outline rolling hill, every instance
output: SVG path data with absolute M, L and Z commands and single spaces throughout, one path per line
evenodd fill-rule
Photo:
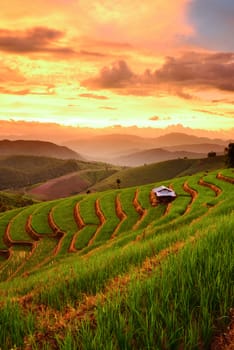
M 88 191 L 90 187 L 94 186 L 106 178 L 118 172 L 120 168 L 109 166 L 107 168 L 103 165 L 93 167 L 87 167 L 87 169 L 83 169 L 61 176 L 52 179 L 28 189 L 25 189 L 26 193 L 33 196 L 35 198 L 42 200 L 48 200 L 61 198 L 76 194 L 81 193 Z
M 115 189 L 117 185 L 115 180 L 120 179 L 121 183 L 120 185 L 122 189 L 123 188 L 131 186 L 136 186 L 159 181 L 164 181 L 176 177 L 188 175 L 192 175 L 198 172 L 204 171 L 214 170 L 218 168 L 226 167 L 225 160 L 225 156 L 217 156 L 212 158 L 192 159 L 180 159 L 170 160 L 158 163 L 155 163 L 137 167 L 123 169 L 98 183 L 90 188 L 90 190 L 95 191 L 101 191 L 109 189 Z
M 87 186 L 82 187 L 82 191 L 88 186 L 96 183 L 95 179 L 96 169 L 100 175 L 102 173 L 98 178 L 102 179 L 116 171 L 116 167 L 112 167 L 101 163 L 88 162 L 72 159 L 58 159 L 46 157 L 17 155 L 19 156 L 8 156 L 0 158 L 0 190 L 7 189 L 18 189 L 31 186 L 48 180 L 58 178 L 65 175 L 80 171 L 87 170 L 88 173 L 93 172 L 92 176 L 90 174 L 90 180 L 93 176 L 93 181 L 89 180 L 85 181 Z M 75 188 L 76 184 L 73 182 L 73 191 L 65 194 L 69 195 L 79 190 Z
M 66 142 L 67 146 L 85 155 L 86 158 L 93 160 L 98 160 L 112 163 L 113 164 L 124 164 L 128 166 L 134 165 L 135 166 L 140 164 L 137 160 L 136 153 L 141 152 L 145 152 L 145 162 L 144 159 L 144 154 L 138 156 L 141 158 L 141 164 L 157 161 L 156 155 L 152 160 L 152 150 L 148 160 L 147 158 L 149 150 L 158 149 L 162 149 L 161 159 L 159 155 L 158 156 L 159 161 L 173 159 L 176 157 L 183 157 L 183 153 L 175 154 L 174 156 L 170 153 L 166 154 L 165 150 L 172 151 L 179 151 L 197 153 L 197 157 L 206 156 L 209 151 L 214 151 L 223 154 L 224 148 L 229 144 L 230 140 L 212 139 L 204 137 L 199 137 L 182 133 L 169 133 L 159 137 L 151 138 L 142 137 L 134 135 L 130 135 L 114 134 L 88 137 L 77 140 L 71 140 Z M 185 154 L 184 156 L 193 157 L 193 155 Z M 132 161 L 132 156 L 136 158 L 136 160 Z
M 111 189 L 115 189 L 117 186 L 116 180 L 120 179 L 121 187 L 126 187 L 145 184 L 156 181 L 166 180 L 176 176 L 189 175 L 193 174 L 199 171 L 213 170 L 221 167 L 225 167 L 225 160 L 223 156 L 217 156 L 213 158 L 195 159 L 178 159 L 132 168 L 125 168 L 99 163 L 81 163 L 84 165 L 80 169 L 74 172 L 70 172 L 58 177 L 49 179 L 46 181 L 25 189 L 26 193 L 40 200 L 47 200 L 56 199 L 79 193 L 83 193 L 87 191 L 96 192 Z
M 233 188 L 234 176 L 233 169 L 221 169 L 173 179 L 163 183 L 172 186 L 178 196 L 171 204 L 156 204 L 151 195 L 151 189 L 160 183 L 154 182 L 145 185 L 75 196 L 63 199 L 35 204 L 29 207 L 13 210 L 0 214 L 0 312 L 0 343 L 2 350 L 7 350 L 13 347 L 20 349 L 114 349 L 203 349 L 225 349 L 225 340 L 231 344 L 231 326 L 234 290 L 233 283 L 234 215 Z M 225 339 L 221 335 L 225 332 Z
M 6 140 L 0 140 L 0 156 L 20 155 L 24 155 L 41 156 L 54 158 L 65 159 L 72 159 L 85 160 L 82 156 L 76 152 L 64 146 L 60 146 L 55 144 L 51 142 L 42 141 L 34 140 L 36 141 L 26 140 L 18 140 L 14 141 Z
M 198 153 L 180 150 L 181 151 L 169 151 L 161 148 L 157 148 L 155 149 L 151 149 L 133 153 L 120 157 L 113 159 L 113 163 L 116 164 L 135 167 L 141 165 L 155 163 L 173 159 L 186 158 L 195 159 L 202 158 L 206 157 L 206 154 L 202 153 Z
M 221 145 L 213 143 L 203 143 L 199 144 L 187 144 L 171 146 L 165 147 L 166 150 L 171 151 L 183 151 L 185 150 L 189 152 L 202 153 L 207 155 L 208 153 L 212 151 L 218 153 L 216 154 L 223 155 L 224 153 L 225 145 Z

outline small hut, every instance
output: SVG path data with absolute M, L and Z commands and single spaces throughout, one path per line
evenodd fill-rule
M 167 187 L 162 185 L 162 186 L 152 189 L 152 192 L 155 194 L 157 202 L 162 203 L 168 203 L 172 201 L 176 198 L 176 192 L 171 189 Z

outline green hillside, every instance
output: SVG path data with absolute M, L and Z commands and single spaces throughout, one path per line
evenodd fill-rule
M 208 171 L 217 169 L 225 167 L 225 160 L 224 156 L 217 156 L 212 158 L 194 159 L 182 159 L 170 160 L 158 163 L 150 164 L 138 167 L 131 168 L 127 168 L 116 173 L 91 187 L 92 190 L 101 191 L 109 189 L 116 189 L 116 180 L 120 179 L 122 188 L 133 186 L 137 186 L 149 183 L 171 179 L 175 177 L 182 176 L 191 175 L 201 171 Z
M 232 168 L 203 172 L 190 176 L 186 175 L 161 182 L 153 181 L 144 185 L 73 196 L 48 202 L 42 202 L 0 214 L 0 349 L 62 349 L 157 349 L 209 349 L 216 337 L 224 332 L 228 335 L 227 327 L 231 321 L 231 310 L 234 306 L 234 201 L 234 173 Z M 166 204 L 157 203 L 150 190 L 161 184 L 172 186 L 178 196 L 173 202 Z M 198 160 L 196 164 L 190 164 L 193 168 L 201 166 Z M 180 173 L 188 171 L 181 164 Z
M 21 193 L 14 192 L 10 192 L 0 191 L 0 212 L 2 212 L 19 207 L 23 207 L 26 206 L 31 205 L 35 202 L 31 197 Z
M 97 170 L 97 179 L 102 179 L 106 176 L 108 176 L 114 172 L 117 168 L 113 170 L 110 166 L 106 171 L 106 165 L 102 163 L 88 162 L 72 159 L 67 160 L 37 156 L 33 156 L 15 155 L 16 156 L 0 157 L 0 190 L 7 189 L 18 189 L 26 186 L 30 186 L 74 172 L 87 171 L 86 178 L 89 180 L 91 177 L 90 173 L 95 174 L 95 170 Z M 97 182 L 96 181 L 87 181 L 87 185 L 85 188 Z
M 65 146 L 61 146 L 51 142 L 46 141 L 34 140 L 8 140 L 0 140 L 0 156 L 24 155 L 33 156 L 35 155 L 45 157 L 64 159 L 70 159 L 85 160 L 81 155 Z

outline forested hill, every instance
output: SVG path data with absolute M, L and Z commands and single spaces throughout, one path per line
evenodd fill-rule
M 27 140 L 18 140 L 14 141 L 6 140 L 0 140 L 0 156 L 17 155 L 33 155 L 49 157 L 57 158 L 62 159 L 77 159 L 82 160 L 83 158 L 81 155 L 65 146 L 61 146 L 51 142 L 40 141 L 36 140 L 35 141 Z
M 18 155 L 20 156 L 14 156 L 4 157 L 0 158 L 0 190 L 9 188 L 14 189 L 34 184 L 40 182 L 72 172 L 77 171 L 82 167 L 79 161 L 72 159 L 65 160 L 46 157 L 28 156 Z

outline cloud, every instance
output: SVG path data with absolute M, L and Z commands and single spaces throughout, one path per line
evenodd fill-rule
M 197 111 L 203 113 L 211 115 L 221 116 L 225 116 L 225 115 L 224 113 L 211 111 L 204 109 L 193 109 L 193 111 Z
M 11 82 L 17 83 L 21 83 L 25 81 L 25 78 L 18 69 L 14 69 L 9 66 L 8 66 L 0 61 L 0 83 L 13 83 Z
M 109 89 L 122 88 L 128 85 L 133 80 L 135 76 L 134 74 L 128 66 L 126 62 L 122 60 L 121 60 L 114 63 L 110 66 L 106 66 L 102 68 L 98 76 L 90 79 L 84 80 L 83 85 L 89 88 L 99 89 L 101 88 L 105 89 Z
M 81 97 L 86 98 L 88 98 L 101 100 L 105 100 L 109 99 L 107 96 L 99 95 L 91 93 L 83 93 L 78 95 Z
M 21 95 L 21 96 L 30 94 L 30 90 L 28 89 L 24 89 L 18 90 L 8 89 L 0 86 L 0 94 L 15 95 Z
M 178 58 L 172 57 L 168 57 L 164 65 L 153 73 L 148 73 L 148 79 L 153 82 L 166 83 L 171 83 L 188 86 L 211 87 L 228 91 L 234 91 L 234 82 L 232 78 L 234 75 L 234 53 L 216 54 L 207 54 L 192 52 L 190 52 Z
M 102 57 L 106 57 L 106 54 L 100 53 L 101 52 L 96 52 L 84 50 L 80 50 L 79 54 L 81 55 L 88 56 L 100 57 L 98 58 Z
M 179 57 L 166 57 L 163 65 L 154 71 L 147 69 L 141 74 L 133 72 L 126 62 L 122 60 L 114 63 L 110 66 L 106 66 L 102 68 L 97 76 L 85 80 L 82 84 L 86 87 L 93 89 L 118 89 L 120 94 L 147 95 L 162 91 L 168 92 L 186 99 L 192 99 L 193 97 L 190 93 L 190 89 L 213 89 L 213 88 L 225 91 L 234 92 L 234 53 L 208 53 L 188 52 Z M 189 93 L 185 90 L 189 88 Z
M 19 87 L 12 88 L 14 87 L 6 88 L 0 85 L 0 94 L 15 95 L 21 96 L 28 95 L 41 95 L 39 96 L 48 95 L 53 95 L 55 94 L 53 85 L 43 86 L 44 85 L 39 85 L 35 87 L 33 87 L 22 89 L 17 88 Z
M 116 110 L 118 109 L 113 107 L 107 106 L 103 106 L 99 107 L 99 109 L 108 110 Z
M 163 120 L 163 121 L 167 120 L 171 120 L 171 117 L 165 117 L 153 116 L 148 119 L 148 120 L 152 121 L 156 121 Z
M 59 46 L 59 40 L 65 36 L 65 33 L 59 30 L 47 28 L 48 27 L 36 27 L 23 31 L 15 31 L 0 29 L 0 50 L 5 52 L 12 53 L 21 54 L 37 52 L 44 52 L 66 54 L 74 54 L 75 52 L 72 48 L 61 46 Z
M 161 118 L 157 116 L 153 116 L 149 118 L 149 120 L 154 121 L 159 121 L 160 119 Z

